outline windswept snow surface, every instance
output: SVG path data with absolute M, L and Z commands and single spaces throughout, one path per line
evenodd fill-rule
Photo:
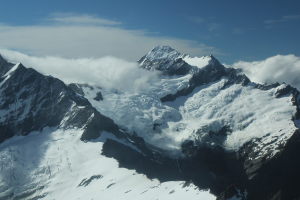
M 27 199 L 61 199 L 72 200 L 76 199 L 89 200 L 93 199 L 110 200 L 120 200 L 124 199 L 149 200 L 159 199 L 163 200 L 184 199 L 199 199 L 212 200 L 216 198 L 207 191 L 200 191 L 192 184 L 186 187 L 183 187 L 184 182 L 175 181 L 160 183 L 157 179 L 151 180 L 143 175 L 137 173 L 133 170 L 119 168 L 116 160 L 101 155 L 102 145 L 106 138 L 114 138 L 111 134 L 105 133 L 98 139 L 94 141 L 84 143 L 80 139 L 83 130 L 69 130 L 65 131 L 46 128 L 41 132 L 34 132 L 27 136 L 16 136 L 0 144 L 0 199 L 8 199 L 12 198 Z
M 294 122 L 291 120 L 296 111 L 296 107 L 292 105 L 291 96 L 286 96 L 279 98 L 275 98 L 276 91 L 284 85 L 268 90 L 262 90 L 258 89 L 253 85 L 243 86 L 239 84 L 235 84 L 222 88 L 228 79 L 223 79 L 219 81 L 197 87 L 192 93 L 187 96 L 178 97 L 175 101 L 162 103 L 159 99 L 167 94 L 173 94 L 177 91 L 187 86 L 190 75 L 184 76 L 176 76 L 168 77 L 162 76 L 161 79 L 151 84 L 151 87 L 139 93 L 132 93 L 85 87 L 84 89 L 85 95 L 96 109 L 113 119 L 116 123 L 129 130 L 136 133 L 150 143 L 168 151 L 175 156 L 180 154 L 180 149 L 182 142 L 188 139 L 196 139 L 208 145 L 212 146 L 219 145 L 229 150 L 236 151 L 244 144 L 249 141 L 255 139 L 259 139 L 260 143 L 256 149 L 260 155 L 266 154 L 270 148 L 273 152 L 272 155 L 276 154 L 276 148 L 279 145 L 284 145 L 287 139 L 293 134 L 296 129 Z M 217 132 L 225 126 L 231 130 L 226 137 L 220 140 L 209 139 L 208 135 L 210 131 Z M 100 90 L 104 99 L 103 101 L 97 101 L 93 99 Z

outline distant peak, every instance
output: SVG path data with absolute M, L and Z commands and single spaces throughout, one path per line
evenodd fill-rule
M 148 60 L 153 60 L 168 59 L 172 59 L 172 60 L 177 58 L 183 55 L 184 54 L 182 54 L 173 48 L 169 46 L 161 45 L 154 47 L 153 49 L 146 54 L 144 58 Z
M 208 57 L 210 57 L 210 59 L 209 63 L 213 65 L 221 65 L 221 64 L 212 54 Z
M 175 49 L 169 46 L 165 45 L 157 45 L 159 46 L 155 46 L 151 51 L 151 52 L 155 52 L 160 51 L 168 52 L 177 51 Z
M 187 54 L 184 54 L 169 46 L 165 45 L 157 45 L 138 61 L 141 65 L 145 64 L 146 63 L 162 63 L 167 66 L 167 64 L 170 65 L 174 62 L 179 59 L 181 59 L 191 66 L 195 66 L 199 68 L 206 67 L 204 66 L 211 65 L 218 66 L 222 64 L 212 55 L 212 54 L 208 56 L 194 57 Z
M 210 54 L 209 57 L 214 60 L 218 60 L 212 55 L 214 54 Z

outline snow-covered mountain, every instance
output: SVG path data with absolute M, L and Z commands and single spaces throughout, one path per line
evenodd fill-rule
M 58 79 L 41 74 L 20 64 L 11 64 L 0 56 L 0 199 L 184 199 L 217 199 L 221 200 L 238 199 L 293 199 L 300 198 L 298 187 L 300 161 L 298 157 L 300 150 L 300 110 L 300 96 L 298 91 L 291 86 L 284 84 L 263 85 L 251 82 L 240 70 L 224 67 L 214 56 L 193 57 L 179 52 L 167 46 L 157 46 L 138 61 L 140 69 L 158 72 L 158 79 L 153 79 L 147 88 L 138 91 L 132 90 L 121 91 L 116 89 L 106 88 L 100 85 L 74 84 L 67 85 Z

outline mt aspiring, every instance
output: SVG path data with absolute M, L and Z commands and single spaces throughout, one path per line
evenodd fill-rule
M 138 61 L 138 67 L 142 70 L 156 73 L 158 78 L 152 79 L 147 87 L 137 91 L 109 88 L 99 85 L 73 83 L 67 84 L 56 78 L 44 75 L 19 63 L 13 64 L 0 56 L 0 200 L 14 199 L 100 199 L 104 200 L 141 199 L 146 200 L 165 199 L 238 200 L 289 200 L 300 199 L 299 181 L 300 177 L 300 94 L 298 90 L 289 85 L 276 83 L 269 85 L 254 83 L 240 70 L 223 66 L 214 56 L 194 57 L 179 52 L 167 46 L 157 46 Z

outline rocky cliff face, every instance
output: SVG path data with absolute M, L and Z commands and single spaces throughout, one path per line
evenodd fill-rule
M 98 137 L 103 130 L 112 131 L 118 131 L 117 125 L 114 124 L 113 121 L 105 117 L 92 107 L 88 100 L 76 93 L 72 88 L 67 86 L 60 80 L 50 76 L 45 76 L 32 69 L 24 67 L 22 64 L 12 64 L 7 62 L 1 57 L 0 64 L 1 73 L 0 94 L 0 127 L 1 131 L 0 136 L 0 143 L 15 135 L 26 135 L 33 131 L 39 131 L 46 127 L 57 127 L 66 129 L 75 128 L 83 128 L 85 131 L 82 137 L 84 140 Z

